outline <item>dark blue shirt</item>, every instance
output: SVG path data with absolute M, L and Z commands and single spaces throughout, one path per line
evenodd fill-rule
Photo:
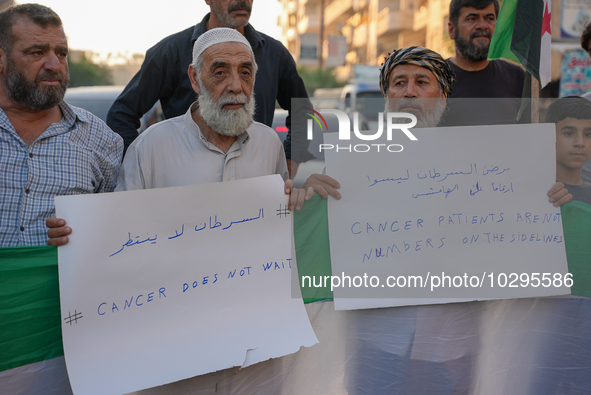
M 141 117 L 160 99 L 165 118 L 170 118 L 183 115 L 197 97 L 188 77 L 188 68 L 192 61 L 193 45 L 197 38 L 207 30 L 206 24 L 209 19 L 208 13 L 201 22 L 195 26 L 167 37 L 148 50 L 140 71 L 136 74 L 110 109 L 107 118 L 107 123 L 112 129 L 123 137 L 126 149 L 137 136 Z M 292 158 L 297 162 L 304 162 L 312 157 L 307 151 L 308 144 L 305 127 L 294 128 L 294 140 L 291 135 L 291 121 L 292 117 L 291 98 L 308 98 L 303 81 L 297 72 L 296 65 L 290 53 L 280 42 L 255 30 L 249 23 L 244 29 L 245 36 L 251 45 L 258 67 L 254 90 L 256 103 L 255 121 L 272 126 L 276 100 L 282 108 L 291 112 L 286 121 L 286 125 L 290 130 L 285 140 L 284 147 L 287 158 Z

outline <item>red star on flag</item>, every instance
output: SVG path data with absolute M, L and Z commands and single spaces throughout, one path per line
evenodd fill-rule
M 548 4 L 546 1 L 543 18 L 542 33 L 542 37 L 547 31 L 551 36 L 551 14 L 548 9 Z

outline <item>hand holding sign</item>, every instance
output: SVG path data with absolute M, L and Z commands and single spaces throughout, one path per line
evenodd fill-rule
M 59 248 L 60 289 L 62 308 L 64 349 L 72 386 L 75 392 L 103 394 L 130 392 L 234 366 L 244 366 L 295 352 L 303 345 L 310 346 L 316 342 L 301 300 L 291 297 L 291 222 L 283 182 L 278 175 L 215 184 L 93 195 L 57 197 L 56 210 L 75 230 L 68 245 Z M 241 196 L 234 204 L 227 204 L 228 196 Z

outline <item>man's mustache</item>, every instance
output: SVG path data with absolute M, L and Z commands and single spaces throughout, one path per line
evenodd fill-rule
M 248 103 L 249 99 L 247 95 L 243 93 L 241 94 L 234 95 L 230 94 L 225 94 L 220 97 L 218 101 L 218 106 L 222 107 L 227 104 L 244 104 Z
M 477 31 L 473 33 L 472 33 L 470 37 L 470 39 L 473 39 L 479 37 L 485 37 L 490 39 L 492 35 L 491 34 L 490 32 L 486 31 Z
M 232 4 L 228 7 L 228 13 L 230 13 L 234 11 L 242 10 L 247 11 L 250 15 L 251 11 L 251 7 L 248 3 L 243 1 L 244 2 L 239 2 Z
M 56 72 L 56 73 L 48 71 L 41 72 L 43 73 L 38 74 L 35 80 L 36 83 L 42 80 L 53 80 L 62 82 L 63 78 L 62 74 Z
M 421 102 L 419 98 L 401 98 L 403 99 L 398 99 L 396 103 L 396 111 L 397 111 L 406 106 L 411 106 L 416 108 L 419 110 L 423 111 L 424 109 L 423 103 Z

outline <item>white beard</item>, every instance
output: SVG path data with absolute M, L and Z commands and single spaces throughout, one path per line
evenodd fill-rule
M 435 127 L 438 125 L 445 110 L 445 102 L 443 98 L 437 99 L 424 99 L 427 100 L 437 100 L 432 109 L 427 113 L 424 112 L 424 102 L 422 102 L 420 98 L 407 98 L 397 99 L 396 104 L 396 108 L 392 108 L 389 98 L 386 96 L 385 107 L 385 112 L 401 112 L 399 109 L 409 104 L 420 108 L 420 111 L 406 110 L 417 117 L 417 121 L 416 128 L 422 128 Z M 407 122 L 408 118 L 402 118 L 395 122 L 403 123 Z
M 244 93 L 235 95 L 228 93 L 224 93 L 216 103 L 212 98 L 211 92 L 199 80 L 200 91 L 198 101 L 200 114 L 208 126 L 221 135 L 233 136 L 237 136 L 243 133 L 252 125 L 255 108 L 254 90 L 251 94 L 250 98 Z M 223 105 L 230 104 L 239 103 L 244 105 L 240 108 L 235 110 L 228 109 L 224 109 Z

